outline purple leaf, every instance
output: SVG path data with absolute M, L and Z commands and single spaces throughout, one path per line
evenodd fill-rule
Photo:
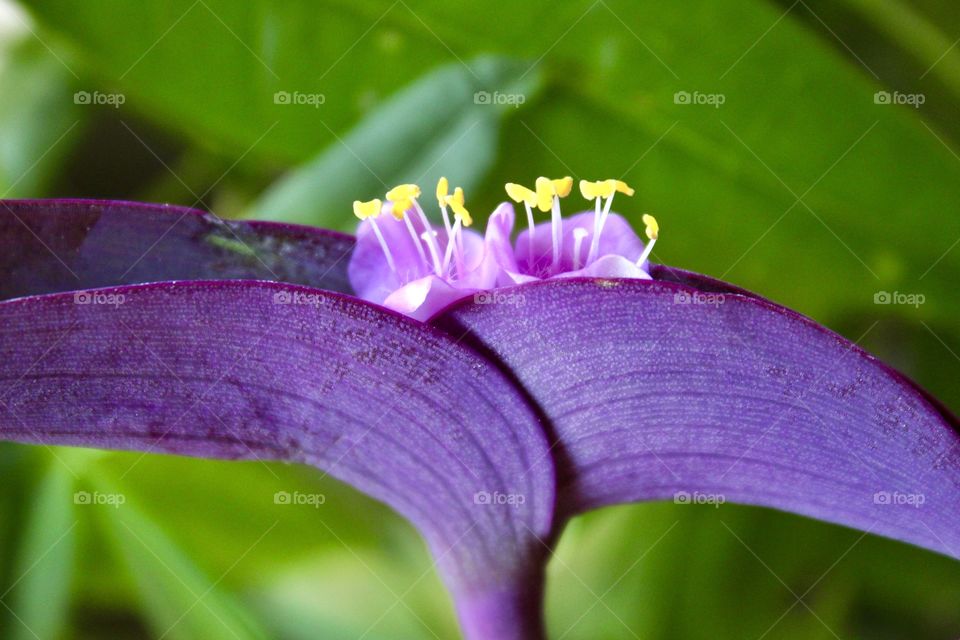
M 389 504 L 415 524 L 424 535 L 453 594 L 469 638 L 537 638 L 544 548 L 541 538 L 550 538 L 554 497 L 553 467 L 537 415 L 510 381 L 476 353 L 436 329 L 347 296 L 277 283 L 221 281 L 153 284 L 27 297 L 0 303 L 0 438 L 20 442 L 153 451 L 212 458 L 283 460 L 311 464 Z
M 669 499 L 686 502 L 726 500 L 778 508 L 909 542 L 960 558 L 960 433 L 956 419 L 907 380 L 853 344 L 812 321 L 753 295 L 738 295 L 736 287 L 687 272 L 674 271 L 668 277 L 679 282 L 581 279 L 547 281 L 501 290 L 484 305 L 469 301 L 456 305 L 436 322 L 458 336 L 468 329 L 479 346 L 504 363 L 541 406 L 552 426 L 559 480 L 557 509 L 563 517 L 613 503 Z M 666 277 L 661 267 L 654 277 Z
M 282 281 L 342 292 L 351 292 L 345 271 L 354 242 L 351 236 L 325 230 L 276 223 L 224 221 L 210 214 L 182 207 L 111 201 L 74 200 L 44 200 L 36 201 L 0 201 L 0 299 L 45 293 L 127 284 L 173 280 L 250 279 Z

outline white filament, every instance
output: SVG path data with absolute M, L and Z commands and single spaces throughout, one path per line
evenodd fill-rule
M 457 217 L 449 235 L 446 249 L 442 265 L 442 271 L 447 272 L 454 249 L 457 244 L 457 238 L 459 234 L 461 226 L 461 219 Z
M 580 269 L 580 257 L 582 242 L 588 234 L 588 230 L 581 228 L 577 228 L 573 230 L 574 243 L 573 252 L 573 271 Z
M 532 265 L 533 261 L 534 245 L 534 233 L 535 223 L 530 203 L 524 202 L 529 230 L 528 238 L 529 256 L 529 260 Z
M 598 247 L 600 233 L 601 209 L 601 198 L 597 197 L 595 200 L 595 209 L 593 235 L 587 258 L 587 264 L 589 264 L 595 259 Z
M 638 268 L 642 268 L 642 266 L 646 261 L 649 257 L 653 249 L 656 242 L 656 238 L 652 238 L 654 239 L 650 239 L 641 255 L 635 264 Z
M 404 213 L 403 218 L 404 222 L 419 255 L 420 259 L 423 264 L 429 264 L 420 239 L 415 230 L 409 216 Z
M 451 232 L 451 226 L 448 213 L 447 208 L 445 204 L 440 204 L 441 213 L 443 218 L 444 226 L 448 239 Z
M 421 234 L 421 236 L 426 243 L 431 256 L 435 274 L 438 276 L 442 276 L 442 265 L 436 244 L 436 231 L 431 229 Z
M 599 248 L 599 243 L 601 235 L 611 208 L 612 202 L 615 194 L 612 193 L 607 199 L 603 206 L 602 212 L 600 206 L 600 198 L 596 198 L 596 203 L 594 223 L 594 232 L 587 260 L 587 264 L 591 263 L 596 259 Z
M 554 195 L 552 207 L 552 249 L 553 253 L 552 258 L 552 267 L 555 269 L 559 263 L 560 250 L 561 244 L 562 221 L 558 197 Z
M 388 264 L 391 270 L 396 274 L 396 268 L 392 254 L 377 224 L 375 219 L 371 217 L 368 219 L 382 249 L 386 258 Z

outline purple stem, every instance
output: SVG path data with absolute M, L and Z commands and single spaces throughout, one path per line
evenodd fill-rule
M 543 622 L 543 587 L 544 577 L 542 568 L 538 568 L 533 575 L 482 593 L 473 594 L 463 593 L 457 599 L 457 609 L 463 635 L 466 640 L 545 640 L 546 634 Z

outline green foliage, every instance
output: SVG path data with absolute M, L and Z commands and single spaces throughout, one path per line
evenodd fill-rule
M 116 506 L 110 503 L 89 505 L 99 511 L 113 540 L 113 547 L 120 551 L 137 586 L 144 610 L 157 637 L 191 640 L 200 638 L 246 640 L 264 639 L 269 637 L 239 603 L 218 588 L 225 574 L 215 579 L 207 575 L 169 538 L 161 527 L 128 501 L 118 486 L 101 479 L 96 484 L 98 495 L 118 498 Z M 256 545 L 260 539 L 252 539 L 249 544 Z M 235 562 L 242 561 L 243 554 Z
M 441 176 L 446 176 L 454 184 L 470 191 L 488 173 L 495 160 L 501 120 L 509 106 L 492 104 L 494 92 L 533 98 L 537 89 L 538 73 L 527 73 L 529 66 L 521 62 L 492 58 L 473 60 L 469 65 L 453 63 L 427 75 L 375 110 L 358 127 L 319 156 L 270 188 L 249 212 L 251 217 L 305 223 L 319 226 L 353 228 L 354 220 L 343 215 L 354 199 L 366 200 L 378 197 L 394 185 L 403 183 L 436 184 Z
M 59 461 L 51 459 L 43 471 L 23 525 L 23 535 L 17 552 L 14 582 L 5 588 L 4 597 L 11 601 L 11 609 L 17 612 L 15 624 L 7 637 L 16 640 L 59 637 L 65 629 L 70 598 L 77 521 L 73 511 L 73 492 L 75 477 L 72 471 Z
M 0 195 L 5 198 L 28 197 L 43 189 L 64 156 L 80 137 L 80 121 L 73 98 L 73 77 L 69 68 L 55 58 L 37 41 L 19 37 L 12 42 L 0 43 L 0 84 L 3 88 L 0 98 L 0 124 L 4 133 L 0 140 Z

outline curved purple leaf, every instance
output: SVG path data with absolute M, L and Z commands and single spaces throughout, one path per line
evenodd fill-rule
M 0 302 L 0 439 L 25 442 L 153 451 L 203 457 L 284 460 L 314 465 L 391 505 L 422 531 L 454 596 L 469 638 L 537 637 L 544 548 L 541 538 L 550 536 L 554 496 L 553 467 L 537 416 L 511 382 L 480 356 L 441 331 L 344 295 L 275 283 L 222 281 L 154 284 L 103 289 L 91 294 L 50 294 Z M 506 505 L 486 496 L 514 496 Z
M 704 291 L 674 282 L 587 279 L 548 281 L 499 291 L 494 304 L 461 303 L 435 321 L 460 336 L 467 329 L 479 346 L 501 360 L 544 410 L 552 426 L 559 480 L 558 509 L 564 517 L 600 506 L 631 501 L 670 499 L 692 502 L 722 495 L 726 500 L 778 508 L 906 541 L 960 558 L 960 433 L 956 419 L 905 379 L 850 342 L 798 314 L 754 296 L 738 295 L 734 287 L 692 274 L 675 272 L 674 279 L 702 284 Z
M 52 200 L 18 201 L 0 201 L 0 299 L 55 292 L 129 284 L 177 280 L 250 279 L 280 281 L 343 292 L 351 291 L 345 272 L 354 241 L 351 236 L 313 228 L 266 222 L 223 221 L 215 216 L 189 208 L 115 201 L 79 200 Z

